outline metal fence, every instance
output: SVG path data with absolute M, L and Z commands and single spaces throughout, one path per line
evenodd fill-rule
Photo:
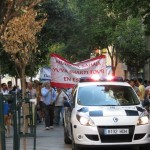
M 27 97 L 28 98 L 23 99 L 19 98 L 17 93 L 14 92 L 13 94 L 3 95 L 4 94 L 0 93 L 0 150 L 6 150 L 6 138 L 5 136 L 6 132 L 4 120 L 5 107 L 8 103 L 10 112 L 11 116 L 12 114 L 13 130 L 13 150 L 20 150 L 20 139 L 23 138 L 26 142 L 26 138 L 31 137 L 33 137 L 33 150 L 37 149 L 36 148 L 36 104 Z M 26 148 L 26 144 L 28 143 L 24 142 L 23 147 L 25 150 Z

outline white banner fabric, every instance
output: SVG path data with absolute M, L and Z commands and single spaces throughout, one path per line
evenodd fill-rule
M 50 61 L 51 67 L 51 82 L 52 86 L 56 87 L 67 88 L 71 88 L 79 81 L 81 77 L 90 77 L 94 75 L 98 75 L 100 77 L 105 77 L 106 75 L 106 57 L 103 55 L 99 56 L 95 58 L 89 59 L 81 62 L 75 63 L 71 63 L 60 56 L 56 54 L 52 54 L 51 57 Z

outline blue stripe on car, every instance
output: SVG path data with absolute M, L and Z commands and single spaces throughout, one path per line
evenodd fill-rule
M 125 110 L 125 111 L 128 117 L 129 116 L 139 116 L 138 111 L 134 110 Z
M 136 107 L 139 112 L 144 112 L 146 110 L 144 108 L 140 107 L 136 106 L 138 107 Z
M 80 112 L 84 112 L 85 113 L 89 111 L 87 107 L 82 107 L 82 108 L 77 111 Z
M 103 111 L 99 110 L 97 111 L 90 111 L 89 114 L 90 116 L 95 117 L 103 116 Z

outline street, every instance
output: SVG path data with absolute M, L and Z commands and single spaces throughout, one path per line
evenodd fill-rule
M 45 130 L 44 125 L 44 123 L 37 125 L 37 131 L 36 146 L 36 150 L 71 150 L 71 145 L 68 145 L 64 144 L 63 135 L 63 126 L 55 126 L 54 129 L 49 130 Z M 6 150 L 12 150 L 13 148 L 13 137 L 11 132 L 11 136 L 6 138 Z M 27 150 L 33 150 L 33 138 L 29 138 L 28 136 L 27 141 Z M 126 148 L 100 148 L 102 150 L 127 150 L 125 149 L 132 150 L 138 150 L 135 148 L 128 148 L 124 147 Z M 21 146 L 20 150 L 23 150 L 23 142 L 21 138 L 20 144 Z M 86 148 L 86 150 L 93 150 L 93 148 L 91 149 Z M 99 149 L 99 148 L 95 149 L 95 150 Z

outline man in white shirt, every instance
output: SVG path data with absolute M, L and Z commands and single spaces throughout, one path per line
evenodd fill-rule
M 50 82 L 47 82 L 43 84 L 43 88 L 41 89 L 41 93 L 43 101 L 44 106 L 45 118 L 45 128 L 46 130 L 53 129 L 53 125 L 54 113 L 54 103 L 56 99 L 56 93 L 55 91 L 51 86 Z
M 62 89 L 58 88 L 57 91 L 57 95 L 55 103 L 55 121 L 56 125 L 59 125 L 60 121 L 60 114 L 62 117 L 62 122 L 63 120 L 64 103 L 64 100 L 67 100 L 68 98 L 68 97 Z

